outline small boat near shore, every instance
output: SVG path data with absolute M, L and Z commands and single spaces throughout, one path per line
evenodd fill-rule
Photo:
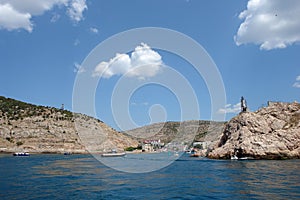
M 231 160 L 252 160 L 255 158 L 251 157 L 237 157 L 236 155 L 232 155 L 234 156 L 231 156 Z
M 17 152 L 12 154 L 14 155 L 12 156 L 30 156 L 30 154 L 26 152 Z
M 111 152 L 104 153 L 100 156 L 105 157 L 122 157 L 126 155 L 126 153 L 124 152 L 117 152 L 116 150 L 112 150 Z

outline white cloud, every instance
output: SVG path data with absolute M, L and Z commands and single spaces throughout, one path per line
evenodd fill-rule
M 141 43 L 141 45 L 137 46 L 130 56 L 126 54 L 119 54 L 117 53 L 115 57 L 111 59 L 107 62 L 102 62 L 97 65 L 93 73 L 93 76 L 101 76 L 105 78 L 109 78 L 115 75 L 125 75 L 129 77 L 136 77 L 139 79 L 143 79 L 154 76 L 159 73 L 162 69 L 163 63 L 160 55 L 156 52 L 151 49 L 147 44 Z
M 222 114 L 231 113 L 239 113 L 241 110 L 241 103 L 238 103 L 234 105 L 228 104 L 224 107 L 226 108 L 220 108 L 218 111 L 218 113 Z
M 33 23 L 30 21 L 31 15 L 28 13 L 20 13 L 14 9 L 11 5 L 7 4 L 2 5 L 1 3 L 0 6 L 0 29 L 6 29 L 10 31 L 11 30 L 22 28 L 28 31 L 28 32 L 32 32 Z
M 247 9 L 240 13 L 239 18 L 245 21 L 241 24 L 235 37 L 235 41 L 237 45 L 252 43 L 260 45 L 260 49 L 268 50 L 272 49 L 281 48 L 285 48 L 289 45 L 291 45 L 300 41 L 300 0 L 249 0 L 247 5 Z
M 81 66 L 81 65 L 76 62 L 74 64 L 74 72 L 77 73 L 83 73 L 87 71 Z
M 293 87 L 300 88 L 300 82 L 295 82 L 293 85 Z
M 68 16 L 73 20 L 77 22 L 83 19 L 82 13 L 87 9 L 86 0 L 0 0 L 0 29 L 5 29 L 11 31 L 11 30 L 24 29 L 28 31 L 28 32 L 32 32 L 33 26 L 32 17 L 42 15 L 43 13 L 52 9 L 56 6 L 61 7 L 66 7 Z M 55 22 L 61 15 L 54 15 L 50 21 Z
M 293 85 L 293 87 L 298 88 L 300 88 L 300 75 L 296 77 L 296 81 Z
M 91 27 L 90 30 L 91 32 L 97 34 L 99 31 L 97 28 L 93 27 Z
M 109 62 L 102 62 L 97 65 L 94 71 L 93 76 L 101 76 L 105 78 L 110 78 L 111 76 L 124 74 L 128 71 L 131 66 L 131 62 L 130 57 L 126 54 L 116 54 L 116 56 L 108 61 Z
M 28 13 L 32 15 L 40 15 L 44 13 L 46 11 L 50 10 L 55 6 L 63 6 L 61 5 L 67 6 L 69 1 L 72 1 L 70 0 L 26 0 L 21 0 L 23 1 L 17 0 L 0 0 L 0 4 L 5 5 L 5 4 L 9 4 L 11 6 L 20 13 Z
M 82 13 L 88 8 L 86 4 L 86 0 L 72 0 L 70 3 L 68 10 L 68 12 L 67 12 L 70 18 L 76 22 L 78 22 L 82 20 L 83 19 L 83 15 Z

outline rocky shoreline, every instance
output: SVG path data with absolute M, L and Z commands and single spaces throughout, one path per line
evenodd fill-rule
M 201 150 L 201 156 L 205 156 L 213 159 L 230 159 L 233 157 L 239 158 L 270 159 L 300 159 L 300 103 L 295 103 L 270 102 L 268 106 L 260 109 L 255 112 L 242 112 L 227 123 L 203 121 L 172 122 L 150 125 L 126 132 L 118 132 L 113 129 L 100 120 L 81 114 L 75 114 L 69 111 L 55 108 L 33 105 L 0 96 L 0 153 L 28 152 L 34 154 L 49 154 L 47 153 L 60 154 L 68 153 L 75 154 L 88 154 L 92 152 L 100 153 L 112 150 L 123 151 L 128 147 L 137 147 L 141 141 L 140 137 L 160 139 L 167 143 L 172 140 L 177 142 L 188 141 L 192 140 L 209 144 L 205 149 Z M 148 133 L 149 137 L 145 137 Z
M 243 112 L 229 121 L 225 126 L 223 132 L 218 141 L 214 146 L 212 151 L 208 153 L 207 157 L 215 159 L 230 159 L 231 157 L 242 158 L 267 159 L 300 159 L 300 104 L 295 102 L 294 103 L 270 102 L 268 106 L 261 109 L 255 112 Z

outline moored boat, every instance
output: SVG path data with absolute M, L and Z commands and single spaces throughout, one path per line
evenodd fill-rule
M 104 153 L 100 156 L 105 157 L 122 157 L 126 155 L 126 153 L 124 152 L 117 152 L 116 150 L 112 150 L 111 152 Z
M 231 160 L 252 160 L 255 158 L 251 157 L 239 157 L 235 155 L 233 155 L 232 157 L 231 155 Z
M 12 154 L 14 155 L 12 156 L 30 156 L 30 154 L 26 152 L 17 152 Z
M 115 153 L 111 152 L 109 153 L 104 153 L 103 152 L 102 157 L 122 157 L 126 155 L 126 153 L 125 152 Z

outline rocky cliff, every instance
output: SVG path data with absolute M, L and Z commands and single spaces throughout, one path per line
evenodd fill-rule
M 229 121 L 225 126 L 223 132 L 213 150 L 208 155 L 209 158 L 225 159 L 229 159 L 234 155 L 240 158 L 243 157 L 251 157 L 257 159 L 279 159 L 300 158 L 300 103 L 283 103 L 279 102 L 277 103 L 270 103 L 268 107 L 263 108 L 255 112 L 243 112 Z
M 10 152 L 23 151 L 41 153 L 61 153 L 65 152 L 80 153 L 86 153 L 87 150 L 97 152 L 108 151 L 112 149 L 117 149 L 122 152 L 126 147 L 139 145 L 137 141 L 125 135 L 114 130 L 101 121 L 91 117 L 81 114 L 74 114 L 69 111 L 50 107 L 38 106 L 7 98 L 0 96 L 0 152 Z

